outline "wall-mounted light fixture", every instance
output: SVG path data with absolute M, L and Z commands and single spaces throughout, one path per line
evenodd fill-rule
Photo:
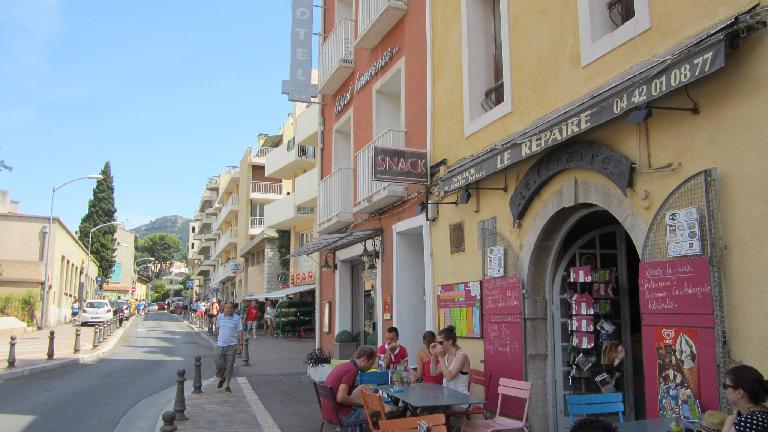
M 364 243 L 363 251 L 361 254 L 363 261 L 367 264 L 366 269 L 369 270 L 374 270 L 377 268 L 376 261 L 379 257 L 379 251 L 377 247 L 375 239 L 371 239 L 372 245 L 372 249 L 369 250 L 367 246 L 367 239 Z
M 506 177 L 506 172 L 504 186 L 495 188 L 483 187 L 471 187 L 468 185 L 466 186 L 459 192 L 458 197 L 456 202 L 459 204 L 468 204 L 472 198 L 472 194 L 469 190 L 494 190 L 506 192 L 508 191 Z
M 641 105 L 635 110 L 630 113 L 625 123 L 628 124 L 640 124 L 652 117 L 654 109 L 660 110 L 681 111 L 689 112 L 693 115 L 698 115 L 701 113 L 697 103 L 690 95 L 688 91 L 688 87 L 687 84 L 684 88 L 687 96 L 694 106 L 689 108 L 685 108 L 661 106 L 653 106 L 649 103 L 645 103 Z

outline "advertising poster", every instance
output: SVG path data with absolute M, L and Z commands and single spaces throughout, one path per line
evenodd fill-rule
M 698 399 L 700 398 L 699 387 L 698 334 L 697 329 L 682 327 L 673 328 L 657 327 L 655 335 L 655 341 L 657 361 L 658 411 L 659 417 L 681 416 L 685 413 L 697 414 Z
M 473 281 L 460 283 L 437 286 L 438 328 L 443 328 L 449 325 L 454 325 L 458 337 L 480 338 L 482 334 L 481 320 L 480 281 Z

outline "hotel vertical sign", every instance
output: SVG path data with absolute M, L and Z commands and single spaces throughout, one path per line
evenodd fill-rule
M 313 16 L 313 5 L 312 0 L 292 0 L 291 50 L 290 69 L 290 79 L 282 81 L 282 93 L 287 95 L 290 102 L 310 102 L 312 97 L 317 96 L 317 85 L 311 84 L 312 60 L 312 38 Z

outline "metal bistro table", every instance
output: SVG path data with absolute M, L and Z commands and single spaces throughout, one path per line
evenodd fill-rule
M 447 407 L 455 405 L 465 405 L 468 407 L 472 405 L 485 403 L 485 400 L 437 384 L 429 383 L 408 384 L 402 392 L 394 392 L 391 386 L 387 385 L 373 386 L 381 392 L 386 393 L 404 402 L 414 408 L 430 408 Z
M 669 432 L 670 430 L 669 424 L 671 423 L 672 419 L 666 418 L 658 418 L 654 419 L 650 419 L 633 421 L 628 421 L 622 424 L 616 424 L 619 431 L 624 432 Z M 687 430 L 694 430 L 699 426 L 692 422 L 683 422 L 683 427 Z

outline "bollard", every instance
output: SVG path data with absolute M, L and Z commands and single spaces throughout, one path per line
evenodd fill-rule
M 47 355 L 47 360 L 52 360 L 54 357 L 54 346 L 55 334 L 55 330 L 50 330 L 49 335 L 49 339 Z
M 102 329 L 103 329 L 102 325 L 97 325 L 95 331 L 97 334 L 98 340 L 100 345 L 103 341 L 103 333 Z
M 214 334 L 213 329 L 213 319 L 214 318 L 210 317 L 208 319 L 208 331 L 209 335 L 213 335 Z
M 202 329 L 204 326 L 204 319 L 203 317 L 199 317 L 198 322 L 198 328 Z
M 109 322 L 109 335 L 111 336 L 114 332 L 115 331 L 114 318 L 111 318 Z
M 249 366 L 249 336 L 247 333 L 244 338 L 243 355 L 243 361 L 242 365 L 245 366 Z
M 196 356 L 194 363 L 194 370 L 193 389 L 192 394 L 202 394 L 201 366 L 201 356 Z
M 176 420 L 186 420 L 188 419 L 184 413 L 186 409 L 184 390 L 185 374 L 185 369 L 179 369 L 177 372 L 177 386 L 175 399 L 174 406 L 174 411 L 176 414 Z
M 176 418 L 176 413 L 173 411 L 165 411 L 162 415 L 163 427 L 162 425 L 159 432 L 176 432 L 178 427 L 174 425 Z
M 97 332 L 98 327 L 94 325 L 93 330 L 93 339 L 92 346 L 93 344 L 93 349 L 97 349 L 99 347 L 98 330 Z
M 73 352 L 75 353 L 79 353 L 81 349 L 80 344 L 81 332 L 81 328 L 77 327 L 75 331 L 75 338 Z
M 16 350 L 17 336 L 13 335 L 11 336 L 10 337 L 10 344 L 9 353 L 7 361 L 8 366 L 6 366 L 10 369 L 15 367 L 16 359 L 16 353 L 15 355 Z

